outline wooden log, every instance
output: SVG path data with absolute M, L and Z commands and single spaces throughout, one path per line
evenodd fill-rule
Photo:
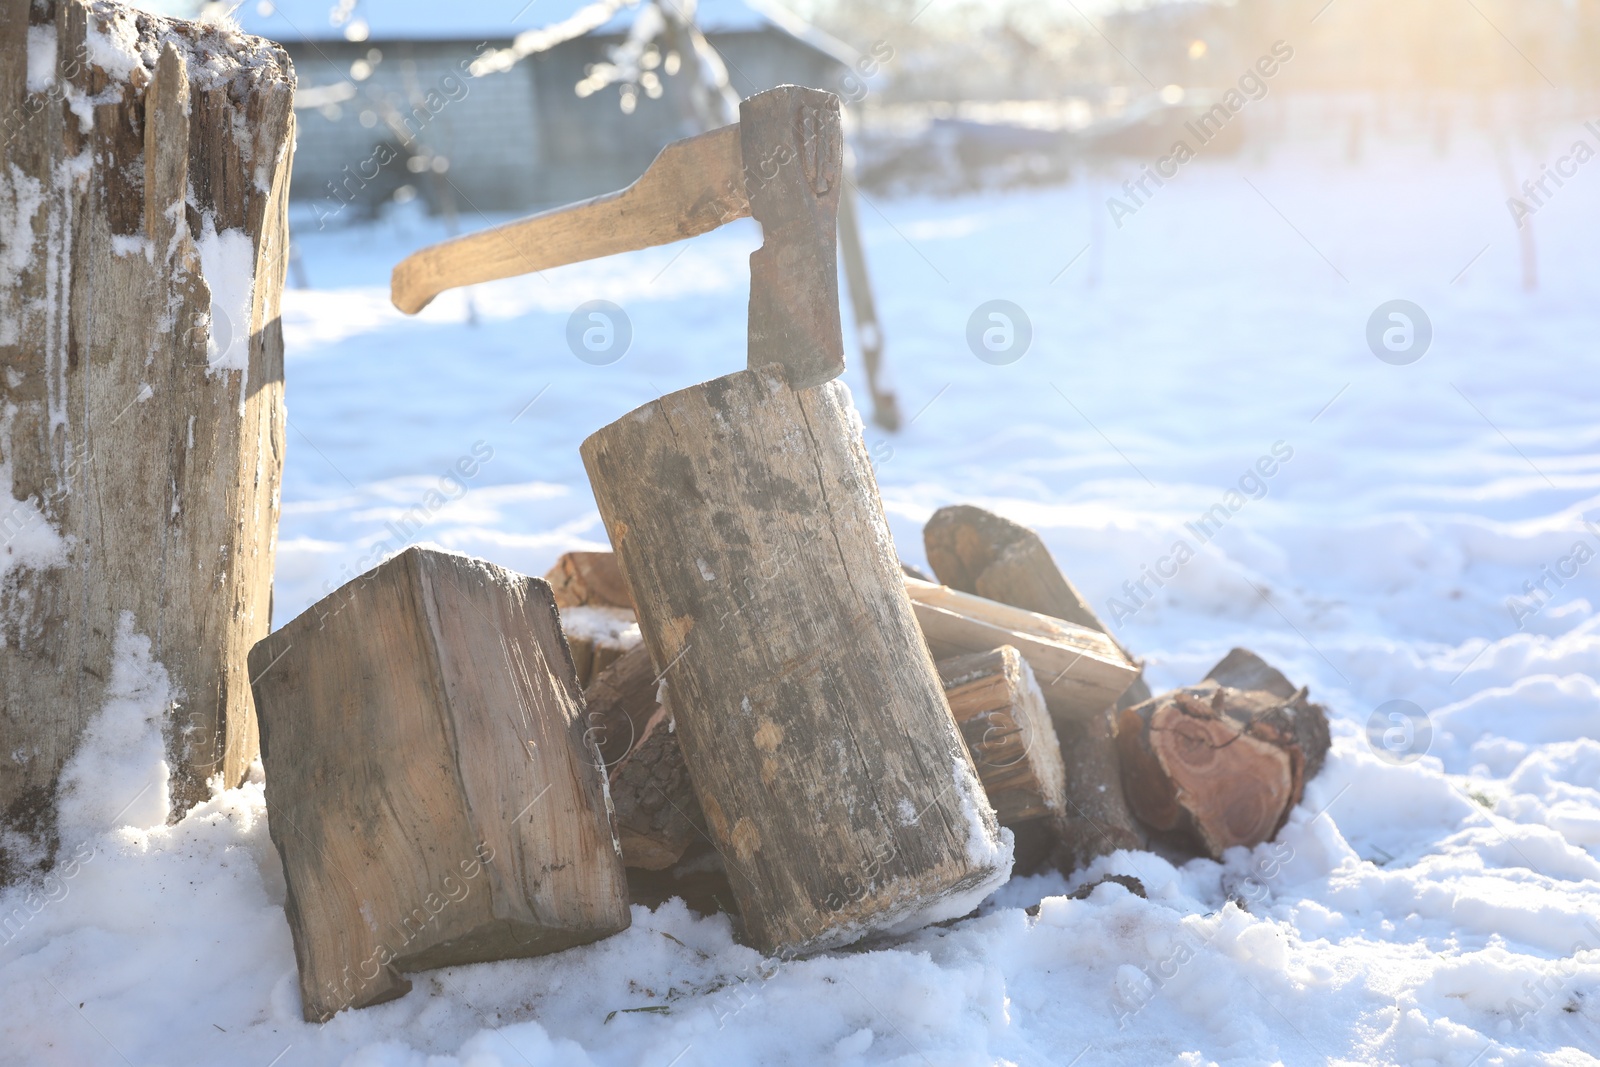
M 1055 715 L 1087 714 L 1109 708 L 1137 676 L 1137 669 L 1104 633 L 906 576 L 902 577 L 919 625 L 936 659 L 988 651 L 1006 644 L 1017 648 L 1029 663 Z
M 676 733 L 712 838 L 725 858 L 751 943 L 764 952 L 799 952 L 845 943 L 876 929 L 898 929 L 965 913 L 1009 875 L 1011 863 L 916 625 L 848 395 L 837 382 L 793 390 L 777 366 L 743 371 L 661 397 L 591 436 L 581 448 L 599 508 L 638 610 L 642 633 L 675 709 Z
M 545 577 L 552 587 L 557 607 L 564 608 L 583 606 L 600 606 L 626 609 L 631 612 L 634 606 L 614 556 L 610 551 L 565 552 Z
M 1000 824 L 1009 828 L 1036 819 L 1060 820 L 1066 812 L 1064 771 L 1051 719 L 1031 668 L 1015 647 L 1005 646 L 993 650 L 942 660 L 936 663 L 950 706 Z
M 1017 650 L 1010 646 L 936 663 L 950 708 L 998 821 L 1016 834 L 1019 858 L 1025 850 L 1033 860 L 1042 860 L 1052 847 L 1066 813 L 1064 773 L 1053 726 L 1030 667 Z M 699 841 L 706 840 L 702 820 L 675 737 L 665 728 L 666 713 L 654 700 L 654 688 L 635 684 L 603 705 L 591 698 L 590 715 L 602 714 L 614 734 L 629 729 L 623 724 L 646 716 L 649 720 L 633 750 L 611 770 L 611 789 L 626 866 L 660 871 L 672 867 Z M 615 674 L 630 671 L 631 652 L 591 689 L 591 694 Z
M 52 863 L 57 782 L 86 725 L 104 704 L 119 632 L 148 635 L 177 700 L 166 722 L 172 810 L 204 799 L 214 774 L 230 787 L 242 780 L 258 749 L 245 656 L 266 630 L 285 436 L 279 308 L 287 243 L 286 206 L 293 132 L 293 66 L 278 46 L 219 27 L 167 19 L 120 5 L 59 0 L 0 4 L 0 247 L 8 265 L 0 282 L 0 666 L 0 753 L 0 884 Z
M 611 794 L 625 866 L 661 871 L 673 867 L 697 841 L 708 841 L 702 811 L 693 791 L 686 766 L 666 710 L 659 707 L 645 725 L 638 743 L 612 773 Z
M 661 708 L 657 701 L 660 677 L 653 668 L 648 649 L 641 642 L 622 654 L 585 688 L 586 718 L 591 738 L 599 748 L 605 766 L 612 771 L 644 739 L 651 720 Z
M 955 505 L 938 509 L 924 526 L 924 544 L 929 563 L 939 581 L 951 588 L 1110 634 L 1109 629 L 1059 567 L 1038 534 L 1027 527 L 972 505 Z M 1152 694 L 1140 676 L 1122 696 L 1123 705 L 1142 702 Z
M 1223 677 L 1270 686 L 1262 689 L 1235 689 L 1210 678 L 1119 712 L 1117 738 L 1125 795 L 1137 816 L 1152 827 L 1218 860 L 1226 849 L 1237 845 L 1251 847 L 1273 837 L 1303 795 L 1304 782 L 1322 767 L 1330 740 L 1325 710 L 1307 700 L 1306 690 L 1289 688 L 1283 676 L 1249 653 L 1237 649 L 1212 672 Z
M 1025 609 L 1104 633 L 1114 642 L 1109 629 L 1062 571 L 1037 533 L 1020 524 L 969 504 L 939 508 L 924 527 L 924 543 L 929 562 L 939 580 L 958 590 Z M 1070 816 L 1063 829 L 1059 864 L 1070 871 L 1119 848 L 1140 848 L 1146 842 L 1139 823 L 1122 794 L 1115 739 L 1114 710 L 1139 703 L 1151 697 L 1141 671 L 1118 697 L 1101 708 L 1071 709 L 1052 699 L 1051 706 L 1067 770 Z
M 365 1006 L 402 996 L 409 988 L 404 971 L 544 954 L 604 937 L 629 926 L 626 881 L 610 819 L 598 752 L 585 736 L 582 700 L 547 583 L 454 554 L 413 547 L 360 577 L 259 643 L 249 656 L 260 715 L 270 834 L 282 859 L 305 1018 L 317 1022 L 348 1006 Z

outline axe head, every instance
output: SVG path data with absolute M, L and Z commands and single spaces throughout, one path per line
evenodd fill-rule
M 837 215 L 844 176 L 839 100 L 833 93 L 786 84 L 742 101 L 739 123 L 667 145 L 641 177 L 626 189 L 419 250 L 395 266 L 391 297 L 398 308 L 413 315 L 444 289 L 524 274 L 597 257 L 683 240 L 743 216 L 752 216 L 763 225 L 764 243 L 751 257 L 748 366 L 781 365 L 794 389 L 814 386 L 838 376 L 844 368 L 837 276 Z
M 750 256 L 748 366 L 784 365 L 791 386 L 804 389 L 837 377 L 844 369 L 837 268 L 837 218 L 843 173 L 839 99 L 832 93 L 795 86 L 783 86 L 745 99 L 740 106 L 740 137 L 745 192 L 752 216 L 763 226 L 764 245 Z

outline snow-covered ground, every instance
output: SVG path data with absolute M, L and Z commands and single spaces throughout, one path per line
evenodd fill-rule
M 902 556 L 921 563 L 920 523 L 940 504 L 974 501 L 1034 526 L 1160 686 L 1195 680 L 1234 644 L 1256 648 L 1334 711 L 1335 751 L 1278 840 L 1220 864 L 1120 853 L 1080 876 L 1015 879 L 975 918 L 873 948 L 780 964 L 734 943 L 728 924 L 669 903 L 610 940 L 555 956 L 422 973 L 404 999 L 311 1026 L 301 1021 L 280 865 L 268 839 L 260 784 L 225 792 L 171 828 L 140 806 L 112 818 L 91 781 L 160 782 L 135 757 L 164 695 L 131 637 L 104 751 L 88 753 L 66 814 L 83 844 L 45 887 L 0 896 L 0 914 L 27 918 L 0 948 L 0 1061 L 10 1063 L 494 1065 L 1295 1063 L 1600 1063 L 1600 520 L 1600 404 L 1594 339 L 1600 334 L 1600 168 L 1581 169 L 1535 213 L 1540 288 L 1522 292 L 1515 233 L 1491 155 L 1465 139 L 1448 155 L 1385 144 L 1351 167 L 1330 140 L 1234 162 L 1193 162 L 1117 228 L 1104 213 L 1111 185 L 868 204 L 862 215 L 906 431 L 866 433 Z M 289 448 L 276 591 L 278 625 L 404 541 L 424 538 L 538 575 L 564 550 L 605 544 L 577 453 L 583 436 L 659 393 L 742 367 L 750 223 L 659 249 L 448 295 L 414 321 L 388 307 L 387 270 L 401 255 L 443 234 L 437 222 L 407 217 L 376 226 L 297 234 L 312 289 L 285 295 Z M 572 309 L 597 298 L 623 306 L 634 336 L 624 359 L 602 367 L 575 359 L 564 338 Z M 978 360 L 966 343 L 968 316 L 989 299 L 1014 301 L 1032 321 L 1032 347 L 1006 366 Z M 1373 310 L 1395 298 L 1421 305 L 1432 324 L 1432 346 L 1408 366 L 1380 361 L 1366 342 Z M 1587 134 L 1575 124 L 1516 156 L 1519 180 Z M 1108 884 L 1080 901 L 1064 893 L 1108 871 L 1141 878 L 1148 901 Z M 1207 542 L 1187 527 L 1220 501 L 1229 517 Z M 493 454 L 469 480 L 445 475 L 476 448 Z M 1195 554 L 1158 588 L 1144 568 L 1172 574 L 1181 538 Z

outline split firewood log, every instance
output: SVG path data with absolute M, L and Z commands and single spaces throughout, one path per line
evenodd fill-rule
M 558 607 L 599 606 L 634 610 L 634 602 L 612 551 L 574 551 L 563 554 L 545 577 L 550 584 Z
M 1000 825 L 1014 829 L 1024 861 L 1041 861 L 1053 845 L 1067 809 L 1059 747 L 1044 699 L 1027 662 L 1015 648 L 1006 647 L 938 662 L 937 667 L 953 714 Z M 626 866 L 653 870 L 672 868 L 697 841 L 706 840 L 703 819 L 665 710 L 655 702 L 655 688 L 626 683 L 636 653 L 629 653 L 591 686 L 590 713 L 614 724 L 647 719 L 631 751 L 612 769 L 610 787 Z
M 657 705 L 638 742 L 614 772 L 609 784 L 625 866 L 650 870 L 664 870 L 676 865 L 690 847 L 700 841 L 709 841 L 702 811 L 694 793 L 668 712 Z
M 647 647 L 640 642 L 621 654 L 601 670 L 585 689 L 586 718 L 589 736 L 597 746 L 608 771 L 614 769 L 645 737 L 648 724 L 658 708 L 657 697 L 660 679 L 653 667 Z
M 1056 618 L 1110 635 L 1110 631 L 1059 567 L 1036 531 L 973 505 L 955 505 L 938 509 L 924 527 L 924 543 L 928 561 L 940 582 L 954 589 Z M 1124 692 L 1119 706 L 1127 706 L 1148 699 L 1151 693 L 1141 676 Z
M 1110 707 L 1137 676 L 1138 670 L 1103 632 L 906 576 L 903 580 L 924 639 L 936 659 L 991 650 L 1006 644 L 1015 647 L 1029 663 L 1054 714 L 1085 714 Z
M 255 645 L 249 660 L 260 723 L 270 834 L 284 864 L 287 914 L 298 963 L 304 1016 L 309 1021 L 399 997 L 411 987 L 403 972 L 553 952 L 608 936 L 630 925 L 626 880 L 607 809 L 604 776 L 581 714 L 583 705 L 547 583 L 455 554 L 413 547 L 362 576 Z
M 1137 681 L 1137 668 L 1104 632 L 984 598 L 907 578 L 906 584 L 931 651 L 938 657 L 995 644 L 1013 644 L 1028 659 L 1041 686 L 1055 730 L 1066 775 L 1066 817 L 1060 827 L 1056 863 L 1068 872 L 1117 849 L 1139 849 L 1146 843 L 1141 826 L 1122 794 L 1111 710 L 1127 687 Z
M 1124 792 L 1135 814 L 1149 826 L 1220 860 L 1225 849 L 1237 845 L 1250 847 L 1272 838 L 1302 798 L 1305 781 L 1322 767 L 1330 741 L 1326 711 L 1253 653 L 1235 648 L 1201 683 L 1172 691 L 1120 712 L 1116 729 Z M 1235 688 L 1230 682 L 1261 688 Z

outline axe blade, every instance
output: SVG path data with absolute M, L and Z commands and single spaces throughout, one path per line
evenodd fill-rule
M 844 365 L 837 267 L 837 225 L 843 165 L 839 99 L 832 93 L 787 84 L 741 101 L 739 126 L 744 168 L 744 189 L 753 217 L 763 226 L 764 244 L 750 256 L 751 274 L 748 331 L 748 366 L 753 367 L 782 364 L 792 388 L 812 387 L 841 375 Z

